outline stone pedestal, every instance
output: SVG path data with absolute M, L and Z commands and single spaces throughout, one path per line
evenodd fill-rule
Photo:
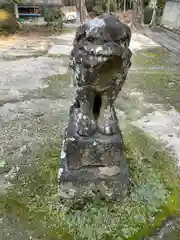
M 103 198 L 114 200 L 121 200 L 127 195 L 128 187 L 129 172 L 127 164 L 124 157 L 123 144 L 122 136 L 120 130 L 117 133 L 110 136 L 104 135 L 96 131 L 89 137 L 85 137 L 79 136 L 76 132 L 76 126 L 75 126 L 78 113 L 78 109 L 73 105 L 70 110 L 70 118 L 61 153 L 61 166 L 59 172 L 60 196 L 65 199 L 89 197 L 92 197 L 98 194 Z

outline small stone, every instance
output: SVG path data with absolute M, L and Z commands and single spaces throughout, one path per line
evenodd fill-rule
M 173 137 L 173 134 L 168 134 L 168 137 Z
M 70 182 L 66 182 L 65 184 L 61 184 L 59 189 L 60 197 L 67 199 L 69 199 L 73 197 L 74 197 L 74 196 L 76 192 L 73 188 L 73 184 Z
M 106 196 L 111 197 L 112 197 L 113 193 L 111 192 L 105 192 Z
M 34 115 L 34 117 L 40 117 L 44 116 L 44 113 L 40 112 L 36 112 L 32 115 Z
M 68 194 L 70 197 L 74 197 L 76 193 L 76 190 L 74 189 L 69 189 Z
M 11 181 L 15 180 L 20 170 L 20 167 L 18 165 L 14 165 L 11 169 L 10 172 L 9 170 L 5 177 L 6 181 Z
M 9 170 L 8 163 L 6 161 L 2 160 L 0 162 L 0 174 L 5 173 L 7 173 Z
M 63 172 L 63 168 L 60 168 L 58 172 L 58 180 L 60 180 L 60 178 Z
M 28 148 L 28 146 L 26 144 L 24 145 L 19 149 L 20 155 L 22 155 L 27 152 Z
M 168 85 L 169 86 L 175 85 L 175 83 L 173 82 L 169 82 Z
M 5 167 L 6 163 L 6 162 L 2 160 L 1 162 L 0 160 L 0 168 Z
M 99 167 L 99 171 L 101 175 L 111 176 L 115 176 L 119 174 L 120 172 L 120 168 L 117 166 L 113 166 L 109 167 L 108 166 L 104 167 Z

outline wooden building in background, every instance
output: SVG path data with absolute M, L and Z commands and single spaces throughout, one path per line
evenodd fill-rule
M 49 6 L 47 5 L 52 6 L 76 6 L 77 2 L 77 0 L 23 0 L 23 5 L 40 5 Z
M 25 19 L 38 18 L 43 17 L 43 9 L 46 8 L 50 7 L 61 8 L 65 15 L 69 12 L 74 15 L 76 16 L 75 12 L 76 12 L 77 1 L 80 1 L 78 0 L 23 0 L 22 4 L 19 4 L 18 7 L 19 18 Z

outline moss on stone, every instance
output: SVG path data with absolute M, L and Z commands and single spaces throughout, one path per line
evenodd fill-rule
M 37 155 L 32 156 L 31 163 L 24 168 L 18 178 L 13 187 L 9 189 L 7 195 L 0 197 L 1 208 L 5 214 L 11 214 L 16 217 L 33 232 L 33 236 L 39 239 L 54 240 L 62 238 L 66 240 L 73 239 L 89 239 L 93 240 L 104 239 L 120 239 L 136 240 L 148 234 L 162 222 L 166 217 L 177 213 L 177 210 L 180 206 L 180 202 L 178 198 L 179 192 L 178 185 L 179 183 L 175 173 L 175 168 L 172 157 L 166 151 L 162 150 L 162 147 L 138 129 L 128 126 L 128 129 L 124 129 L 125 133 L 126 156 L 131 170 L 131 187 L 129 196 L 121 203 L 103 202 L 102 201 L 81 203 L 76 204 L 72 202 L 64 203 L 60 202 L 57 190 L 57 172 L 59 165 L 59 145 L 45 145 Z

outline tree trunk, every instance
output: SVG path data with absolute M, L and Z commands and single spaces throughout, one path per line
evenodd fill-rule
M 139 15 L 140 13 L 140 20 L 141 22 L 140 21 L 142 27 L 144 24 L 144 1 L 142 0 L 140 0 L 139 13 L 140 11 Z
M 110 11 L 110 6 L 111 0 L 108 0 L 107 3 L 107 12 L 109 15 Z
M 152 3 L 153 12 L 151 21 L 149 25 L 151 28 L 151 26 L 156 24 L 156 20 L 157 6 L 157 0 L 154 0 Z
M 134 0 L 133 3 L 132 18 L 130 25 L 131 28 L 136 28 L 141 27 L 144 23 L 144 5 L 143 0 Z
M 124 14 L 126 10 L 126 0 L 124 0 Z
M 84 23 L 88 18 L 89 20 L 89 17 L 86 6 L 85 0 L 80 0 L 81 6 L 80 4 L 80 8 L 81 14 L 80 13 L 81 24 Z
M 14 12 L 16 19 L 19 19 L 19 15 L 18 6 L 15 2 L 14 5 Z

